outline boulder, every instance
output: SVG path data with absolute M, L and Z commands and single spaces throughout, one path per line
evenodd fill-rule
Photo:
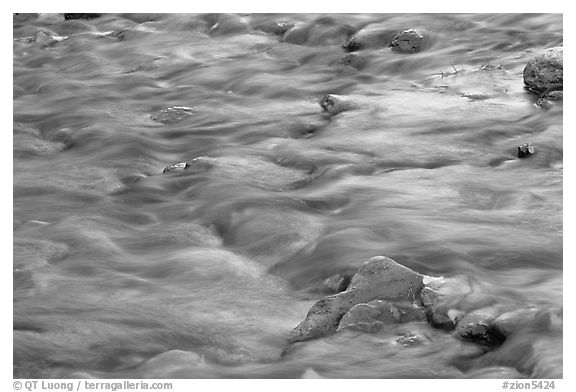
M 187 170 L 190 166 L 191 165 L 187 162 L 178 162 L 180 163 L 172 164 L 167 166 L 163 169 L 162 173 L 177 172 L 181 172 Z
M 336 331 L 344 315 L 355 305 L 369 302 L 378 299 L 399 302 L 416 302 L 423 287 L 423 276 L 389 258 L 381 256 L 376 256 L 364 263 L 353 277 L 346 291 L 323 298 L 314 304 L 303 321 L 291 332 L 290 342 L 305 341 L 332 333 Z
M 542 93 L 552 89 L 557 90 L 562 90 L 563 82 L 563 47 L 556 47 L 547 49 L 542 53 L 529 60 L 523 71 L 523 77 L 525 86 L 530 90 L 535 92 Z
M 419 30 L 410 29 L 401 32 L 394 36 L 392 40 L 389 45 L 393 50 L 404 53 L 412 53 L 420 51 L 422 47 L 424 36 Z
M 496 305 L 475 310 L 467 314 L 458 322 L 454 331 L 453 335 L 460 338 L 489 346 L 498 346 L 502 344 L 506 337 L 493 325 L 493 321 L 507 310 L 500 305 Z

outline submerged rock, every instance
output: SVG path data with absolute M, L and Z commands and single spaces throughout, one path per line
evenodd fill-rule
M 178 122 L 193 114 L 195 109 L 185 106 L 172 106 L 158 111 L 151 115 L 151 119 L 156 122 L 164 124 L 169 124 Z
M 413 29 L 409 29 L 401 32 L 396 35 L 392 40 L 389 45 L 392 49 L 399 52 L 408 53 L 413 53 L 421 50 L 424 36 L 421 32 Z
M 369 302 L 377 299 L 404 302 L 415 302 L 423 287 L 423 276 L 412 270 L 397 263 L 392 259 L 381 256 L 376 256 L 363 264 L 354 276 L 346 291 L 323 298 L 314 304 L 303 321 L 295 328 L 290 337 L 291 342 L 303 341 L 326 335 L 336 331 L 344 315 L 355 305 Z M 357 312 L 362 313 L 361 309 Z
M 547 49 L 541 54 L 532 58 L 527 64 L 523 72 L 524 83 L 528 89 L 535 92 L 542 93 L 552 88 L 556 90 L 562 90 L 563 82 L 563 47 L 556 47 Z

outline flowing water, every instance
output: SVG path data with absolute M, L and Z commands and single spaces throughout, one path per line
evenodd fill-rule
M 255 15 L 107 15 L 91 20 L 64 20 L 62 14 L 41 14 L 37 17 L 15 16 L 13 56 L 14 97 L 13 116 L 14 377 L 190 378 L 209 377 L 367 377 L 371 378 L 550 377 L 562 377 L 562 104 L 545 110 L 535 105 L 537 97 L 523 88 L 522 72 L 527 61 L 542 49 L 563 44 L 562 15 L 471 14 Z M 423 274 L 473 278 L 494 301 L 550 309 L 521 334 L 491 353 L 423 323 L 401 324 L 373 334 L 349 331 L 298 344 L 286 351 L 288 333 L 304 318 L 312 303 L 327 294 L 326 279 L 350 274 L 373 255 L 385 255 Z M 420 53 L 396 53 L 386 46 L 397 31 L 416 27 L 426 32 L 427 44 Z M 351 108 L 333 116 L 323 113 L 318 101 L 326 94 L 338 94 Z M 361 28 L 368 34 L 368 45 L 350 56 L 342 45 Z M 426 338 L 423 344 L 407 348 L 396 343 L 399 336 L 416 333 Z M 516 146 L 530 141 L 537 152 L 527 160 L 516 158 Z M 165 166 L 187 161 L 189 169 L 163 172 Z

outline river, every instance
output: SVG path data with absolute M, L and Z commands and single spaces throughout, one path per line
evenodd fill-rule
M 496 377 L 513 369 L 519 377 L 562 378 L 563 164 L 563 104 L 544 109 L 534 104 L 538 97 L 523 88 L 522 71 L 529 59 L 545 48 L 563 45 L 562 14 L 409 14 L 103 15 L 98 18 L 64 20 L 62 13 L 13 17 L 13 114 L 14 376 L 25 378 L 457 378 Z M 326 279 L 354 273 L 365 260 L 383 254 L 421 273 L 438 276 L 470 276 L 482 283 L 495 298 L 554 309 L 554 316 L 535 324 L 526 335 L 484 355 L 473 343 L 463 342 L 424 323 L 401 324 L 373 334 L 348 331 L 300 344 L 285 355 L 288 334 L 305 316 L 312 303 L 326 295 Z M 415 53 L 399 53 L 386 46 L 395 33 L 412 27 L 424 31 L 427 45 Z M 333 115 L 323 112 L 318 101 L 330 93 L 351 104 L 349 109 Z M 342 46 L 357 31 L 368 31 L 367 44 L 351 54 Z M 426 337 L 424 345 L 401 347 L 394 341 L 408 330 Z M 536 154 L 518 160 L 516 146 L 531 142 Z M 179 162 L 188 162 L 188 169 L 162 170 Z

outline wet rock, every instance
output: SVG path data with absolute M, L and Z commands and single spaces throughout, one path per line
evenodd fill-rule
M 365 65 L 366 63 L 365 59 L 354 53 L 350 53 L 337 61 L 337 64 L 344 66 L 347 66 L 355 69 L 358 70 L 362 69 Z
M 409 29 L 401 32 L 396 35 L 392 40 L 389 45 L 393 50 L 404 53 L 412 53 L 420 51 L 422 47 L 424 36 L 421 32 L 413 29 Z
M 173 106 L 158 111 L 151 115 L 151 119 L 156 122 L 164 124 L 169 124 L 176 123 L 188 117 L 194 113 L 194 109 L 190 107 L 184 106 Z
M 563 47 L 555 47 L 547 49 L 541 54 L 530 59 L 523 71 L 524 85 L 530 90 L 535 92 L 542 93 L 551 88 L 558 90 L 562 90 L 563 80 Z
M 178 163 L 166 166 L 161 173 L 178 172 L 184 171 L 190 167 L 190 164 L 187 162 L 180 162 Z
M 343 316 L 355 305 L 372 301 L 378 299 L 402 302 L 414 302 L 418 298 L 423 287 L 423 276 L 412 270 L 397 263 L 392 259 L 381 256 L 376 256 L 363 264 L 354 276 L 346 291 L 323 298 L 314 304 L 303 321 L 295 328 L 290 337 L 291 342 L 303 341 L 326 335 L 336 331 Z
M 429 287 L 424 287 L 421 291 L 421 299 L 423 306 L 427 311 L 429 321 L 433 326 L 450 330 L 454 328 L 455 324 L 455 320 L 448 315 L 448 310 L 444 309 L 439 301 L 440 295 L 437 291 Z
M 345 328 L 363 331 L 364 332 L 376 332 L 380 330 L 384 324 L 393 324 L 399 322 L 400 318 L 400 311 L 392 304 L 386 301 L 378 300 L 367 302 L 355 305 L 342 317 L 338 327 L 338 331 Z
M 396 340 L 397 343 L 405 347 L 411 347 L 419 345 L 423 343 L 424 342 L 424 338 L 420 336 L 416 335 L 405 335 Z
M 84 19 L 88 20 L 97 18 L 101 17 L 102 14 L 98 13 L 64 13 L 64 16 L 65 20 L 78 19 Z
M 458 323 L 453 333 L 453 335 L 462 339 L 470 340 L 476 343 L 484 344 L 488 346 L 498 346 L 502 344 L 506 337 L 502 334 L 500 330 L 493 325 L 493 321 L 506 310 L 500 306 L 492 306 L 490 307 L 482 308 L 466 314 Z
M 529 143 L 525 143 L 517 147 L 517 154 L 518 158 L 526 158 L 534 154 L 535 152 L 535 148 Z
M 355 103 L 350 101 L 343 96 L 331 94 L 328 94 L 322 98 L 319 102 L 323 112 L 333 115 L 340 113 L 344 111 L 355 109 L 357 106 Z

